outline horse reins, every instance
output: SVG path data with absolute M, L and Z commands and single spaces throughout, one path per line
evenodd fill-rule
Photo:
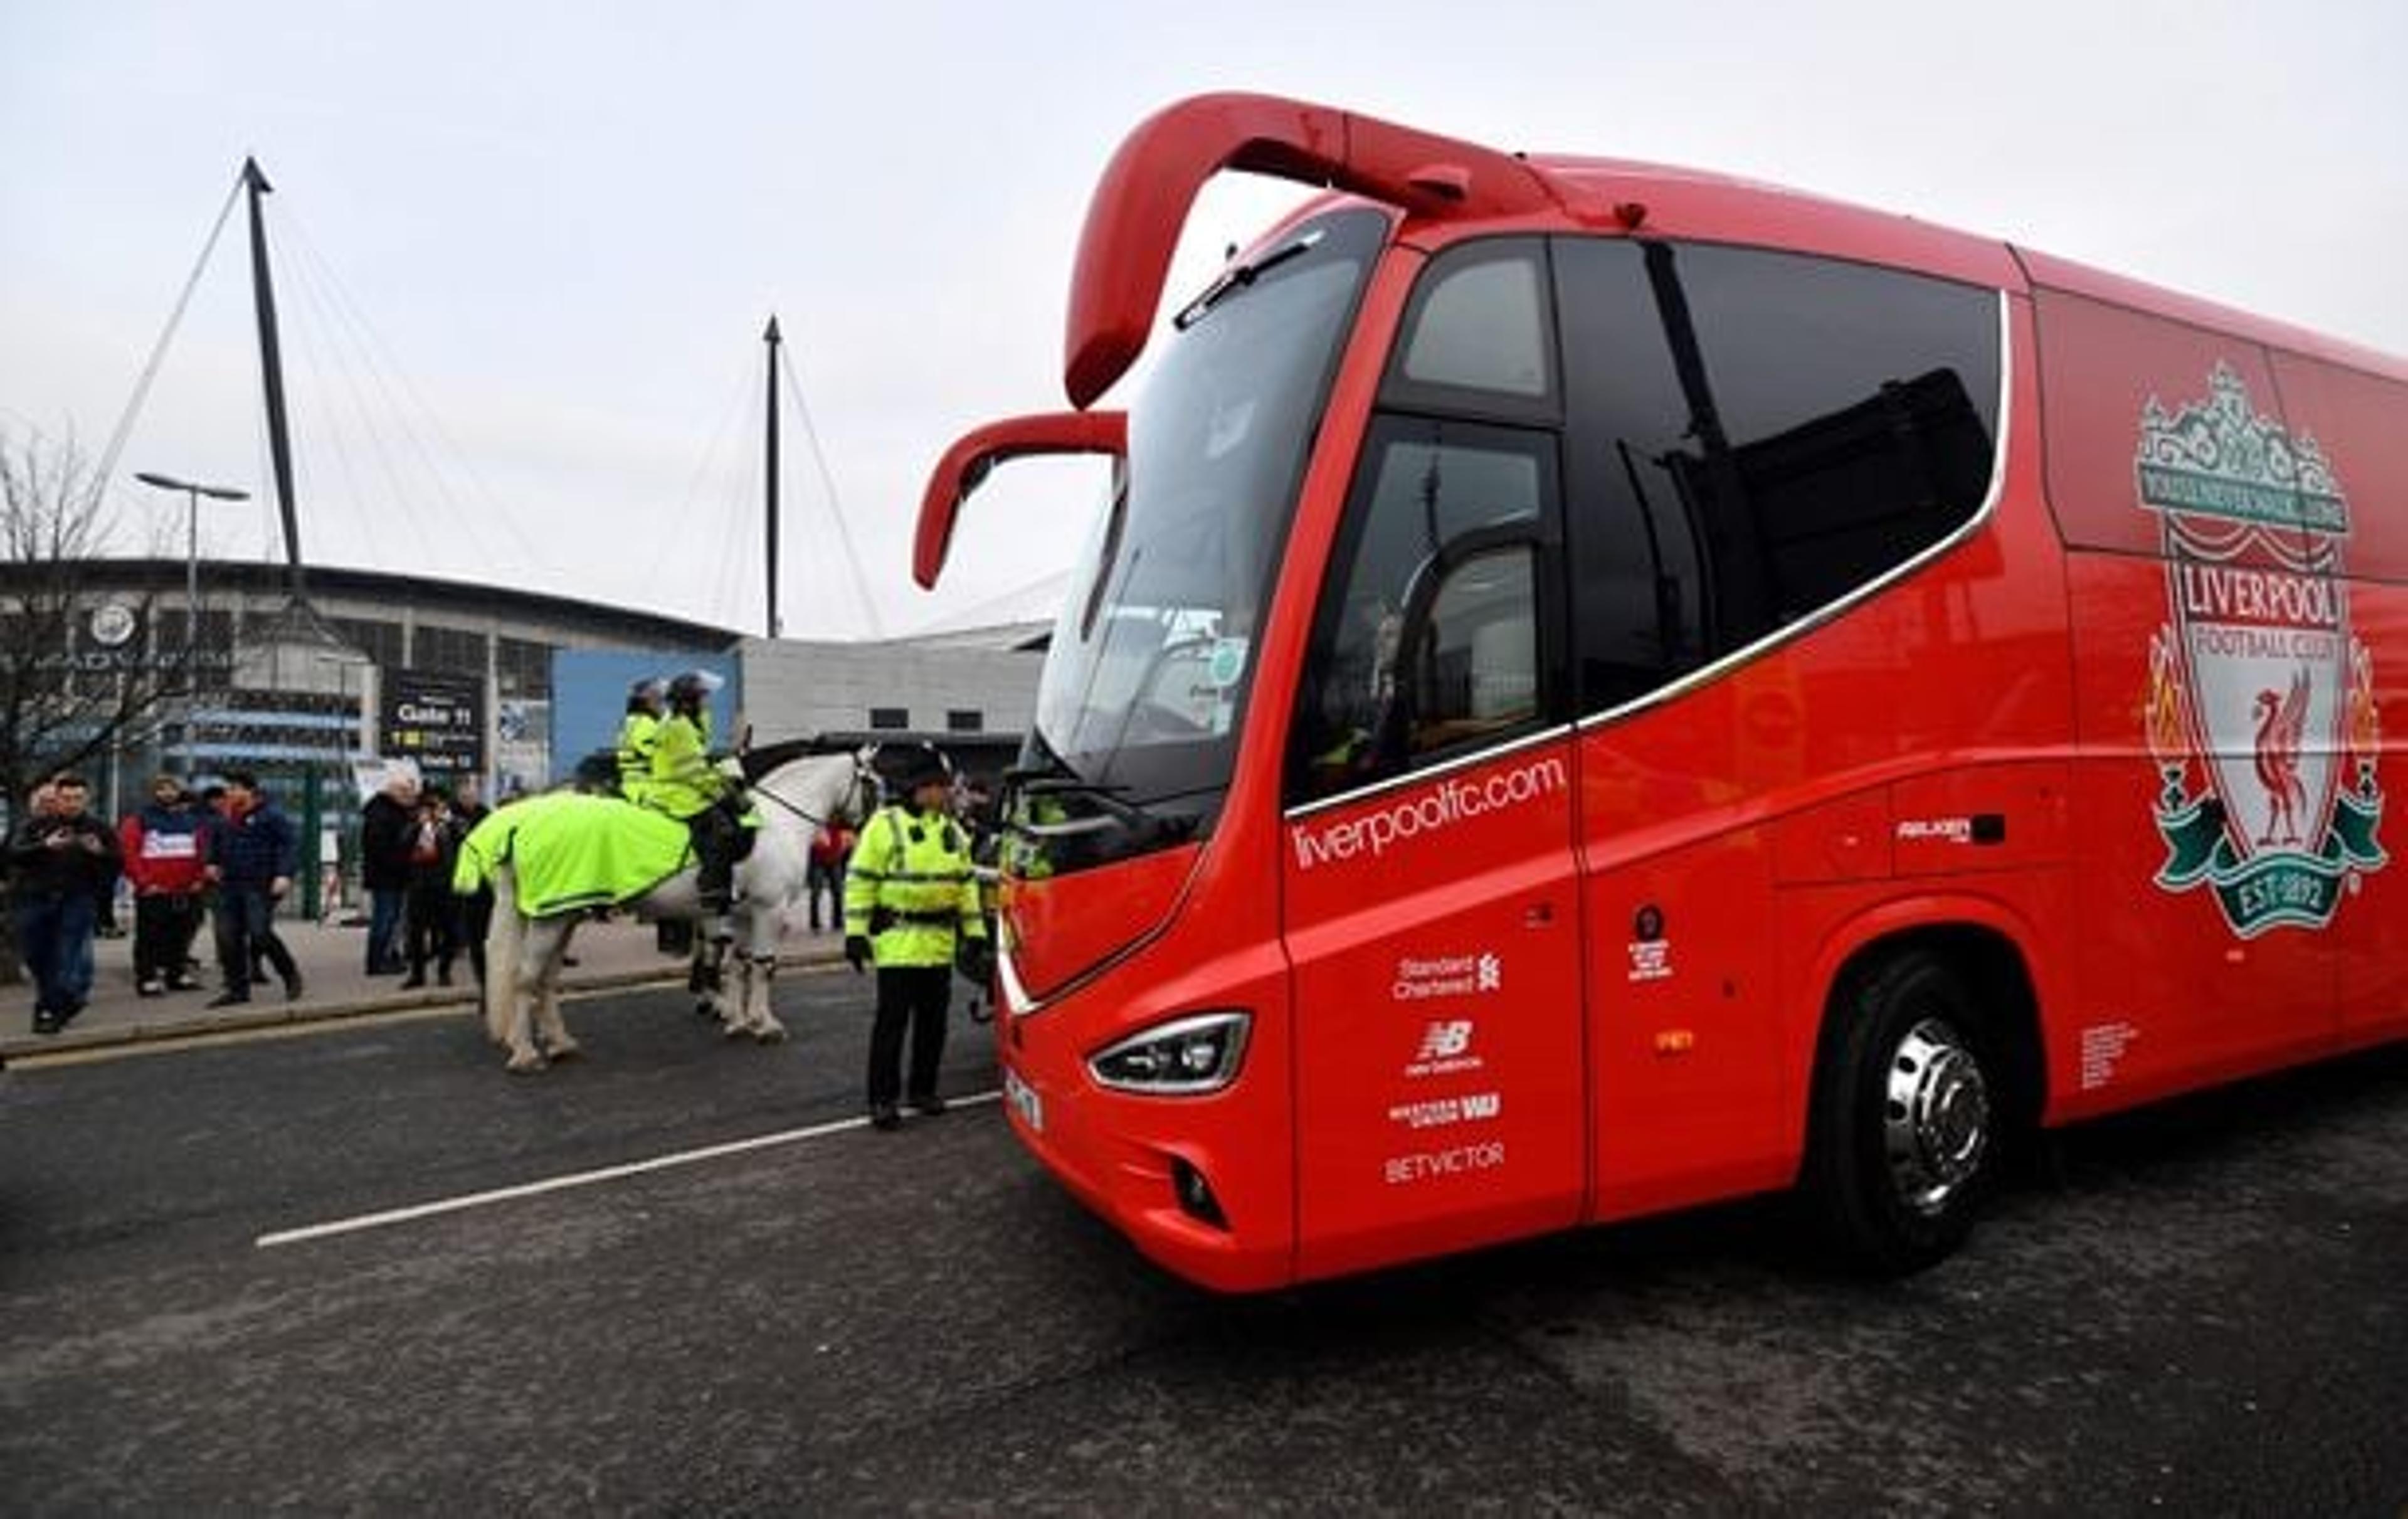
M 818 829 L 826 829 L 830 819 L 816 816 L 794 803 L 787 800 L 767 787 L 748 781 L 741 783 L 749 795 L 765 798 Z M 862 782 L 864 773 L 862 767 L 856 763 L 850 790 L 857 790 Z

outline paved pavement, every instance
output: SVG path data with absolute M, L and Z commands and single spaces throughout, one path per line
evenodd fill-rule
M 791 1513 L 1016 1512 L 2240 1513 L 2398 1516 L 2408 1495 L 2408 1048 L 2308 1071 L 2072 1133 L 2054 1181 L 2012 1187 L 1960 1256 L 1905 1283 L 1838 1281 L 1806 1264 L 1778 1204 L 1747 1204 L 1581 1234 L 1259 1299 L 1221 1299 L 1166 1278 L 1072 1201 L 1018 1148 L 991 1101 L 879 1135 L 859 1126 L 869 989 L 843 969 L 780 979 L 785 1045 L 724 1039 L 666 989 L 604 993 L 566 1010 L 584 1058 L 514 1080 L 462 1016 L 402 1017 L 30 1061 L 0 1079 L 0 1510 L 21 1512 Z M 957 1017 L 943 1090 L 967 1099 L 993 1091 L 992 1038 Z M 376 1226 L 294 1239 L 294 1230 L 368 1216 Z
M 101 939 L 95 943 L 97 971 L 93 1000 L 66 1029 L 51 1037 L 32 1033 L 32 986 L 0 987 L 0 1059 L 417 1009 L 471 1005 L 478 993 L 465 957 L 454 967 L 454 984 L 403 991 L 400 977 L 366 975 L 364 925 L 286 920 L 278 928 L 302 972 L 303 996 L 289 1000 L 274 980 L 254 988 L 251 1004 L 213 1010 L 206 1006 L 222 988 L 212 961 L 203 988 L 150 998 L 138 996 L 131 967 L 131 937 Z M 580 962 L 563 977 L 566 987 L 581 992 L 682 981 L 685 961 L 657 953 L 653 926 L 623 918 L 580 925 L 571 952 Z M 840 938 L 798 928 L 785 936 L 782 957 L 789 964 L 832 961 L 840 955 Z M 195 949 L 208 957 L 207 932 Z

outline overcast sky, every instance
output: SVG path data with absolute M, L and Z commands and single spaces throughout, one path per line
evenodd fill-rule
M 1062 314 L 1071 251 L 1093 178 L 1130 125 L 1180 95 L 1233 87 L 1295 94 L 1510 148 L 1632 156 L 1761 177 L 2015 241 L 2408 354 L 2408 6 L 2400 0 L 2017 6 L 1417 3 L 753 5 L 0 2 L 0 431 L 106 442 L 247 152 L 267 169 L 306 552 L 310 561 L 509 584 L 760 629 L 761 326 L 776 310 L 886 632 L 961 614 L 1064 568 L 1100 489 L 1094 467 L 1039 464 L 1002 472 L 968 514 L 943 593 L 923 595 L 908 578 L 910 527 L 926 468 L 957 432 L 998 414 L 1059 407 Z M 208 266 L 120 464 L 269 491 L 240 216 Z M 790 412 L 781 600 L 789 635 L 851 637 L 871 626 L 835 543 L 829 496 Z M 1171 299 L 1292 199 L 1290 189 L 1238 180 L 1198 207 Z M 207 508 L 204 553 L 254 558 L 275 552 L 266 508 Z M 165 531 L 179 554 L 185 511 L 128 482 L 115 493 L 128 546 Z

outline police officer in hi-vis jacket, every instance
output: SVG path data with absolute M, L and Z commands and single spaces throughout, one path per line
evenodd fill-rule
M 951 976 L 955 968 L 982 986 L 993 971 L 967 833 L 951 815 L 951 769 L 934 746 L 924 743 L 910 747 L 890 770 L 899 799 L 882 808 L 861 828 L 846 880 L 844 904 L 847 958 L 859 973 L 874 956 L 877 968 L 877 1010 L 869 1053 L 867 1097 L 873 1127 L 890 1131 L 901 1124 L 897 1102 L 906 1096 L 916 1111 L 933 1117 L 946 1110 L 935 1088 L 945 1039 Z M 899 1069 L 907 1024 L 911 1033 L 909 1089 Z
M 733 935 L 729 918 L 734 867 L 743 848 L 740 800 L 710 755 L 711 738 L 708 698 L 723 683 L 717 674 L 697 668 L 676 676 L 667 685 L 668 716 L 662 721 L 652 739 L 650 778 L 644 803 L 689 825 L 697 861 L 696 895 L 710 939 L 725 940 Z
M 630 683 L 625 715 L 616 741 L 615 761 L 622 797 L 642 805 L 649 800 L 653 757 L 666 708 L 668 682 L 658 677 L 648 677 Z

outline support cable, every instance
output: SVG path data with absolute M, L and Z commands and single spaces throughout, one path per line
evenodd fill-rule
M 852 537 L 837 487 L 819 438 L 792 357 L 792 340 L 780 347 L 781 363 L 796 407 L 803 431 L 821 480 L 856 594 L 865 611 L 872 638 L 882 639 L 885 636 L 881 618 Z
M 412 448 L 421 455 L 449 504 L 468 524 L 469 537 L 480 554 L 488 552 L 476 532 L 477 513 L 451 489 L 433 450 L 409 423 L 412 408 L 426 421 L 428 430 L 447 452 L 469 494 L 481 499 L 489 516 L 526 564 L 547 564 L 550 558 L 532 540 L 516 516 L 505 508 L 470 462 L 468 452 L 445 427 L 440 413 L 427 402 L 394 349 L 347 286 L 333 265 L 289 210 L 294 238 L 320 267 L 332 292 L 337 314 L 347 320 L 359 340 L 372 378 L 385 396 Z M 396 398 L 385 378 L 388 367 L 402 394 Z
M 168 316 L 141 370 L 131 396 L 114 426 L 92 476 L 89 503 L 97 506 L 160 368 L 166 351 L 184 316 L 198 283 L 240 196 L 243 180 L 238 173 Z
M 408 428 L 368 351 L 345 325 L 330 287 L 331 269 L 315 250 L 296 236 L 294 240 L 305 255 L 290 261 L 296 285 L 308 302 L 312 316 L 324 322 L 334 368 L 349 397 L 362 432 L 380 465 L 393 512 L 407 528 L 419 555 L 416 573 L 432 573 L 436 555 L 423 518 L 431 515 L 446 519 L 435 528 L 439 537 L 451 515 L 443 509 L 449 494 L 438 475 L 429 466 L 430 490 L 423 502 L 412 494 L 403 471 L 376 420 L 376 412 L 346 351 L 355 349 L 359 364 L 383 398 L 383 409 Z M 352 481 L 353 504 L 373 555 L 381 562 L 386 552 L 376 531 L 377 511 L 357 481 Z M 343 438 L 337 433 L 331 435 L 339 448 Z
M 337 408 L 338 395 L 336 385 L 328 380 L 326 363 L 320 355 L 320 337 L 311 323 L 293 324 L 294 348 L 298 351 L 324 408 L 321 415 L 324 425 L 313 437 L 332 451 L 372 558 L 382 559 L 384 551 L 373 524 L 377 513 L 368 504 L 366 493 L 343 436 L 343 421 Z M 315 310 L 321 304 L 313 283 L 296 259 L 288 265 L 288 287 L 300 297 L 299 303 Z M 355 411 L 363 409 L 358 392 L 347 373 L 341 375 Z M 302 453 L 315 453 L 315 447 Z
M 681 524 L 697 521 L 696 510 L 704 502 L 706 486 L 723 480 L 725 472 L 736 467 L 733 458 L 714 475 L 720 453 L 751 391 L 752 376 L 749 364 L 738 372 L 703 453 L 680 499 L 676 521 Z M 714 610 L 733 599 L 725 591 L 734 575 L 732 537 L 722 542 L 721 554 L 710 576 L 702 584 Z M 710 494 L 724 509 L 727 497 L 724 490 L 715 489 Z

